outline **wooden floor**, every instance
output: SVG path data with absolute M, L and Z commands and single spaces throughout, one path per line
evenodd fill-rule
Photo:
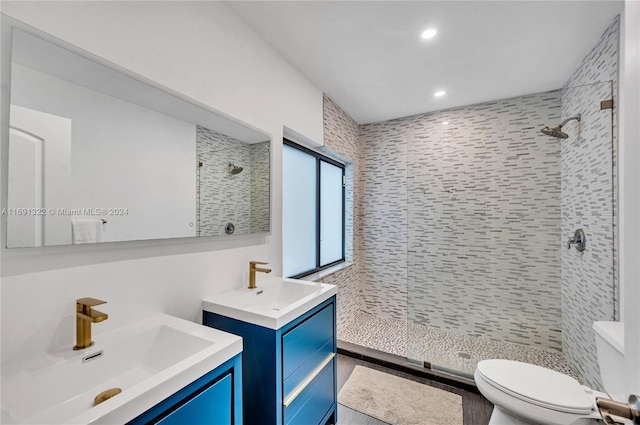
M 398 371 L 341 354 L 338 354 L 338 371 L 337 375 L 338 381 L 337 386 L 339 391 L 347 380 L 351 374 L 356 365 L 364 366 L 408 379 L 458 394 L 462 396 L 463 420 L 463 425 L 487 425 L 494 405 L 489 402 L 481 395 L 477 393 L 406 373 Z M 387 425 L 386 423 L 364 414 L 341 405 L 338 405 L 338 423 L 341 425 Z

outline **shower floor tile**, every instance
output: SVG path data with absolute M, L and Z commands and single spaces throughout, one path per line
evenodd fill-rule
M 530 346 L 497 341 L 486 338 L 472 337 L 441 329 L 427 327 L 399 320 L 380 317 L 359 311 L 352 322 L 338 329 L 338 338 L 344 341 L 422 362 L 430 362 L 432 369 L 444 371 L 472 379 L 476 365 L 480 360 L 498 358 L 525 362 L 549 368 L 571 376 L 581 382 L 579 375 L 568 363 L 561 352 L 542 349 Z

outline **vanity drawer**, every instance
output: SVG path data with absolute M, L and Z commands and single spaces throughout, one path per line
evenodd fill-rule
M 329 349 L 325 353 L 334 352 L 334 304 L 332 303 L 302 322 L 282 336 L 282 353 L 283 383 L 292 377 L 294 382 L 288 383 L 294 388 L 303 380 L 325 359 L 326 355 L 316 355 L 321 350 Z
M 207 423 L 228 424 L 232 424 L 231 413 L 232 404 L 231 401 L 231 374 L 229 374 L 157 422 L 158 425 L 175 425 L 192 423 Z
M 166 398 L 126 423 L 126 425 L 173 425 L 196 424 L 243 425 L 242 406 L 243 402 L 242 393 L 242 354 L 241 352 L 225 362 Z M 151 397 L 155 396 L 150 393 Z
M 324 367 L 318 375 L 309 383 L 295 399 L 290 402 L 288 406 L 284 405 L 284 425 L 312 425 L 319 424 L 334 404 L 335 403 L 334 380 L 334 365 L 335 359 L 331 359 Z
M 326 342 L 317 352 L 313 354 L 296 370 L 287 378 L 284 379 L 283 384 L 283 396 L 286 400 L 296 388 L 310 376 L 333 352 L 334 341 L 331 339 Z
M 232 375 L 229 373 L 213 385 L 192 398 L 172 412 L 156 422 L 157 425 L 179 425 L 200 423 L 223 424 L 232 424 Z

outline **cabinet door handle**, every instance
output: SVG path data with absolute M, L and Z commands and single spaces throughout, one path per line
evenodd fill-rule
M 323 369 L 335 356 L 335 352 L 332 352 L 297 388 L 285 399 L 283 403 L 286 408 L 296 399 L 298 395 L 304 391 L 304 390 L 314 379 Z

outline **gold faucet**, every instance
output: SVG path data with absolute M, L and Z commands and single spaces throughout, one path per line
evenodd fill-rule
M 76 344 L 73 348 L 75 350 L 79 350 L 87 348 L 95 344 L 91 339 L 91 324 L 101 322 L 107 319 L 108 315 L 99 311 L 91 309 L 92 307 L 98 305 L 106 303 L 106 301 L 104 301 L 92 298 L 82 298 L 76 300 L 76 335 L 77 339 Z
M 254 261 L 250 261 L 249 272 L 249 284 L 248 289 L 255 289 L 256 287 L 255 278 L 256 280 L 256 272 L 270 273 L 272 271 L 271 269 L 256 267 L 256 265 L 262 265 L 269 264 L 266 262 Z

